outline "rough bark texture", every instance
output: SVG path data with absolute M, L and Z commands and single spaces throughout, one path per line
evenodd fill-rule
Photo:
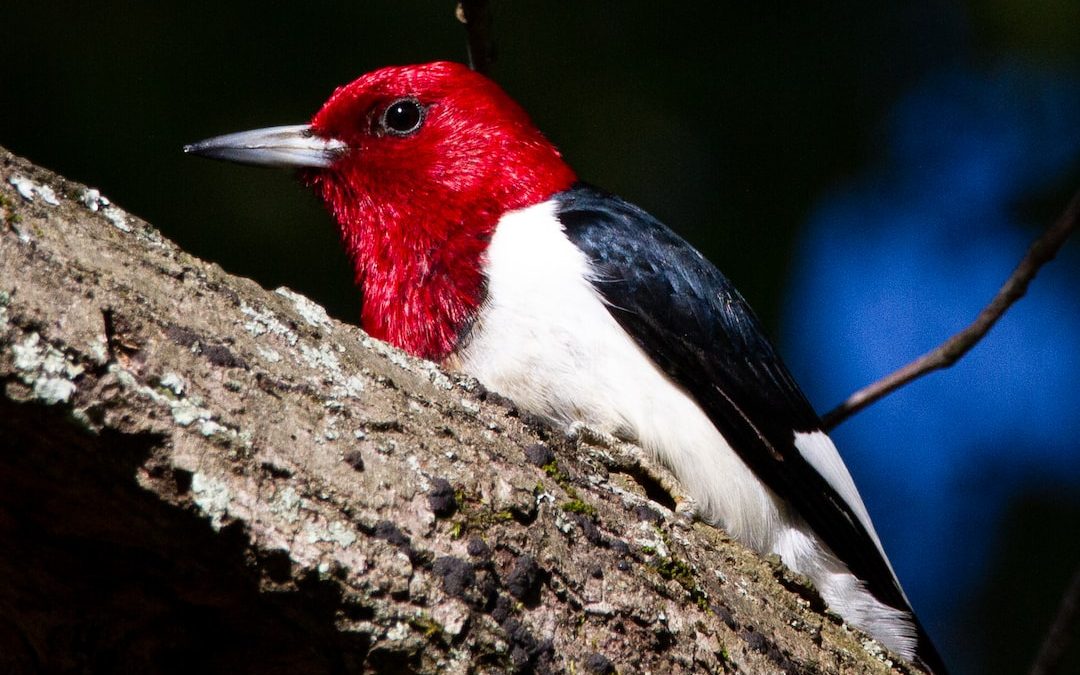
M 841 624 L 802 579 L 670 508 L 675 503 L 626 448 L 607 448 L 568 440 L 529 420 L 467 379 L 449 375 L 327 317 L 320 307 L 284 288 L 271 292 L 184 253 L 149 226 L 89 190 L 0 150 L 0 580 L 0 672 L 593 672 L 911 672 L 874 642 Z

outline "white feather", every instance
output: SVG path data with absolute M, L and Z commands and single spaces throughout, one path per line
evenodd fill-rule
M 870 536 L 895 579 L 895 573 L 887 557 L 865 506 L 850 474 L 830 437 L 823 430 L 813 432 L 796 432 L 794 443 L 797 450 L 834 489 L 851 509 Z
M 733 537 L 760 552 L 776 552 L 788 566 L 812 579 L 829 606 L 851 623 L 864 629 L 909 659 L 914 655 L 914 633 L 908 614 L 879 603 L 784 502 L 758 480 L 692 398 L 662 372 L 616 322 L 593 286 L 594 274 L 589 259 L 566 237 L 551 201 L 502 216 L 487 252 L 488 297 L 468 342 L 458 355 L 460 367 L 490 388 L 513 399 L 520 407 L 566 426 L 578 423 L 637 443 L 669 467 L 699 504 L 701 518 L 724 528 Z M 851 506 L 877 543 L 876 535 L 848 472 L 825 434 L 796 437 L 797 448 Z

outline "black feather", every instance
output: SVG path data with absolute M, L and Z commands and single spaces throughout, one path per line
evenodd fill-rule
M 887 605 L 913 613 L 887 563 L 849 505 L 794 447 L 794 433 L 822 430 L 820 420 L 762 330 L 750 307 L 723 274 L 682 238 L 640 208 L 591 186 L 579 184 L 556 196 L 559 218 L 569 238 L 590 258 L 599 277 L 595 284 L 616 320 L 661 369 L 693 397 L 743 461 L 773 492 L 785 499 L 876 598 Z M 936 666 L 941 663 L 917 621 L 920 655 Z

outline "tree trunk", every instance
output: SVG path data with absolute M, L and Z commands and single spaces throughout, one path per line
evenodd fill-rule
M 616 672 L 912 672 L 910 668 L 829 612 L 804 580 L 672 509 L 674 500 L 628 450 L 564 439 L 467 380 L 404 354 L 330 318 L 319 306 L 285 288 L 271 292 L 186 254 L 148 225 L 89 190 L 0 150 L 0 610 L 0 671 L 7 672 Z

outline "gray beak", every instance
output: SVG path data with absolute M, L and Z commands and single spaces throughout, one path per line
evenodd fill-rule
M 315 134 L 309 125 L 289 125 L 241 132 L 215 137 L 185 146 L 183 152 L 211 158 L 252 165 L 297 168 L 303 167 L 328 168 L 347 151 L 347 146 L 340 140 L 320 137 Z

